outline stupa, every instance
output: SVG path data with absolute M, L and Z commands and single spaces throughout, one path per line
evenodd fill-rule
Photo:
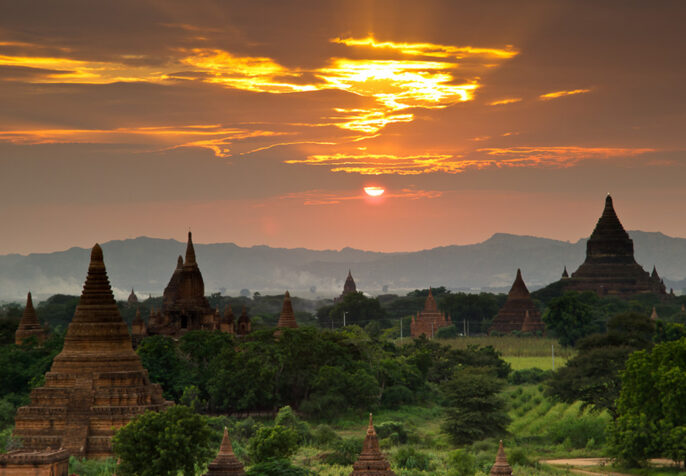
M 357 292 L 356 285 L 351 273 L 350 269 L 345 281 L 342 293 L 339 297 L 334 299 L 334 302 L 338 302 L 344 299 L 349 294 Z
M 92 249 L 90 265 L 80 300 L 66 334 L 62 351 L 55 357 L 50 370 L 46 373 L 44 385 L 31 391 L 29 405 L 19 408 L 16 414 L 14 436 L 21 439 L 25 450 L 65 449 L 74 457 L 100 458 L 111 456 L 111 438 L 116 430 L 147 410 L 159 411 L 172 404 L 163 400 L 161 386 L 151 383 L 138 355 L 134 352 L 128 330 L 120 314 L 110 286 L 100 246 L 96 244 Z
M 179 255 L 177 265 L 163 294 L 163 301 L 161 311 L 152 313 L 146 329 L 147 335 L 163 335 L 177 338 L 191 330 L 220 330 L 220 321 L 215 310 L 211 308 L 207 299 L 204 294 L 204 281 L 197 263 L 191 234 L 189 230 L 185 260 Z M 144 336 L 135 336 L 137 340 Z
M 250 318 L 247 313 L 247 309 L 243 305 L 241 314 L 237 320 L 236 331 L 236 335 L 240 336 L 244 336 L 251 332 L 251 322 Z
M 27 296 L 27 303 L 15 334 L 15 344 L 20 345 L 27 339 L 30 337 L 35 337 L 37 342 L 40 343 L 44 342 L 46 336 L 44 328 L 39 324 L 32 301 L 32 296 L 30 291 Z
M 635 261 L 633 242 L 623 227 L 614 209 L 612 197 L 608 194 L 606 198 L 603 212 L 587 242 L 586 260 L 569 278 L 564 280 L 562 285 L 564 290 L 585 291 L 593 291 L 600 295 L 610 295 L 626 298 L 639 294 L 652 293 L 667 297 L 666 289 L 655 268 L 652 276 L 647 272 Z
M 295 319 L 294 312 L 292 306 L 290 295 L 288 291 L 286 291 L 284 297 L 281 313 L 277 324 L 277 328 L 298 328 L 298 325 Z
M 489 476 L 512 476 L 512 469 L 508 463 L 504 449 L 502 440 L 500 440 L 497 454 L 496 461 L 489 474 Z
M 509 292 L 506 302 L 495 317 L 489 332 L 509 333 L 515 331 L 538 332 L 543 332 L 544 328 L 544 324 L 541 320 L 541 314 L 530 296 L 530 294 L 523 280 L 520 269 L 518 269 L 515 280 Z M 526 329 L 523 328 L 526 319 Z
M 203 476 L 233 476 L 244 475 L 245 473 L 243 464 L 237 459 L 233 451 L 230 439 L 229 440 L 227 428 L 225 426 L 223 438 L 217 457 L 208 465 L 208 472 Z
M 369 423 L 361 454 L 353 465 L 353 471 L 350 476 L 395 476 L 395 473 L 390 469 L 390 465 L 381 451 L 379 445 L 378 438 L 373 425 L 372 415 L 370 412 Z
M 132 306 L 135 305 L 137 305 L 139 302 L 138 298 L 135 293 L 133 287 L 127 301 L 127 303 Z
M 224 314 L 220 321 L 220 331 L 232 334 L 235 334 L 235 317 L 233 313 L 230 305 L 225 308 Z
M 451 325 L 450 317 L 446 317 L 445 313 L 438 310 L 437 304 L 432 294 L 430 287 L 423 311 L 412 317 L 411 328 L 411 337 L 418 337 L 423 334 L 432 339 L 439 328 L 446 327 Z

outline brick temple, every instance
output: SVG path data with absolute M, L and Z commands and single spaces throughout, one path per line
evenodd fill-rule
M 411 328 L 411 337 L 418 337 L 423 334 L 430 338 L 433 338 L 438 329 L 452 325 L 450 317 L 446 317 L 444 312 L 439 311 L 434 297 L 433 297 L 431 287 L 429 291 L 425 304 L 424 309 L 415 316 L 412 317 Z
M 0 476 L 69 476 L 69 454 L 65 449 L 55 450 L 51 450 L 47 449 L 43 451 L 35 451 L 15 450 L 4 454 L 0 454 Z
M 27 296 L 27 303 L 15 334 L 15 345 L 21 345 L 27 338 L 34 337 L 38 343 L 44 342 L 46 335 L 44 328 L 39 324 L 33 304 L 30 291 Z
M 601 296 L 609 295 L 626 298 L 640 294 L 652 293 L 667 298 L 666 287 L 654 268 L 652 276 L 635 261 L 633 241 L 623 227 L 614 209 L 612 197 L 608 194 L 605 201 L 604 209 L 587 243 L 586 259 L 582 265 L 568 277 L 559 282 L 565 291 L 592 291 Z
M 223 438 L 217 457 L 208 465 L 208 472 L 203 476 L 240 476 L 245 475 L 244 466 L 237 458 L 234 453 L 228 434 L 227 428 L 225 426 Z
M 80 300 L 66 334 L 62 351 L 55 357 L 50 370 L 45 375 L 45 384 L 31 391 L 29 405 L 19 408 L 16 414 L 14 436 L 21 439 L 25 451 L 65 448 L 74 457 L 99 458 L 112 456 L 111 439 L 116 430 L 147 410 L 161 410 L 172 404 L 163 399 L 160 385 L 151 383 L 138 355 L 133 351 L 131 337 L 118 309 L 109 282 L 100 246 L 96 244 L 92 249 L 90 265 Z
M 540 312 L 533 301 L 522 277 L 521 270 L 518 269 L 514 282 L 508 294 L 506 302 L 495 317 L 489 332 L 508 333 L 516 331 L 535 333 L 544 331 L 544 325 L 542 321 Z
M 362 451 L 357 460 L 353 465 L 353 471 L 350 476 L 395 476 L 395 473 L 390 469 L 390 465 L 385 457 L 382 453 L 379 446 L 378 438 L 373 425 L 372 415 L 370 412 L 369 420 L 369 424 L 364 442 Z
M 291 300 L 290 295 L 288 291 L 286 291 L 284 297 L 282 308 L 279 319 L 277 324 L 277 328 L 299 328 L 295 318 Z
M 357 292 L 356 285 L 351 273 L 350 269 L 345 281 L 342 293 L 339 297 L 334 299 L 334 302 L 338 302 L 343 300 L 347 295 Z
M 506 455 L 504 449 L 502 440 L 500 440 L 498 449 L 496 457 L 496 461 L 490 471 L 489 476 L 512 476 L 512 469 L 507 460 Z

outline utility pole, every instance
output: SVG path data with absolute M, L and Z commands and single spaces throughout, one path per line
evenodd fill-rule
M 402 318 L 400 318 L 400 339 L 402 345 L 403 335 L 403 327 Z
M 554 372 L 555 368 L 555 359 L 554 348 L 554 344 L 551 344 L 552 358 L 552 369 Z
M 343 316 L 343 327 L 347 326 L 346 325 L 346 318 L 347 312 L 344 311 Z
M 463 319 L 463 336 L 467 336 L 466 325 L 466 319 Z

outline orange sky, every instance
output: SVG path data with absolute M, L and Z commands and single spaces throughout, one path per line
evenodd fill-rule
M 0 23 L 0 214 L 4 230 L 0 253 L 48 251 L 141 235 L 180 238 L 192 226 L 198 241 L 317 248 L 353 247 L 387 251 L 408 250 L 481 241 L 497 231 L 573 240 L 590 234 L 607 192 L 612 192 L 625 227 L 686 236 L 686 222 L 680 218 L 686 196 L 684 147 L 686 65 L 679 58 L 686 44 L 680 21 L 686 11 L 683 2 L 569 1 L 422 2 L 358 1 L 150 2 L 3 2 Z M 364 186 L 383 186 L 387 192 L 378 199 L 364 198 Z

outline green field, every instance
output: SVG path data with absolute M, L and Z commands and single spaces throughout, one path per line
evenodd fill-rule
M 554 346 L 555 358 L 561 357 L 566 359 L 574 355 L 574 350 L 570 348 L 566 348 L 558 344 L 556 339 L 541 337 L 494 336 L 481 336 L 477 337 L 461 337 L 450 339 L 440 339 L 439 343 L 457 348 L 465 349 L 472 345 L 487 346 L 491 346 L 501 353 L 505 357 L 550 357 Z
M 551 356 L 543 357 L 534 357 L 504 356 L 503 359 L 510 364 L 513 370 L 520 370 L 532 368 L 539 368 L 543 370 L 552 370 L 552 360 Z M 555 369 L 558 369 L 566 364 L 567 358 L 555 356 Z

